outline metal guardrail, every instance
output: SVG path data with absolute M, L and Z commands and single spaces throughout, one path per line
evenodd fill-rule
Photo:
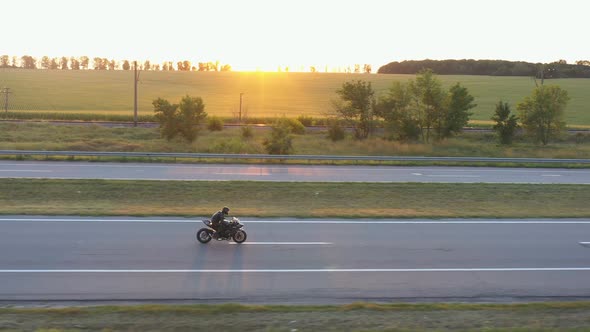
M 43 156 L 47 157 L 52 156 L 79 157 L 111 157 L 134 158 L 163 158 L 186 159 L 219 159 L 230 160 L 234 159 L 251 160 L 278 160 L 327 161 L 367 161 L 384 162 L 407 161 L 452 162 L 479 162 L 484 163 L 489 162 L 500 163 L 504 162 L 509 163 L 538 163 L 542 164 L 557 163 L 586 164 L 590 164 L 590 159 L 558 159 L 536 158 L 502 158 L 480 157 L 435 157 L 413 156 L 348 156 L 326 155 L 279 155 L 257 154 L 225 154 L 203 153 L 170 153 L 148 152 L 106 152 L 84 151 L 43 151 L 21 150 L 0 150 L 0 155 L 25 156 Z

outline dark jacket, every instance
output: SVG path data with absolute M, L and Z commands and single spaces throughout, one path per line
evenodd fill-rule
M 225 217 L 225 214 L 221 211 L 217 211 L 211 218 L 211 224 L 212 222 L 213 226 L 218 227 L 223 221 Z

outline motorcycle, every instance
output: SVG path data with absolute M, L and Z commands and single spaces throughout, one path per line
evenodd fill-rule
M 201 243 L 207 243 L 211 241 L 211 239 L 215 239 L 220 241 L 225 240 L 229 241 L 232 239 L 237 243 L 241 243 L 245 241 L 247 237 L 247 235 L 243 228 L 243 225 L 238 218 L 232 216 L 232 219 L 227 222 L 224 232 L 224 236 L 220 236 L 215 226 L 214 227 L 210 220 L 201 220 L 208 228 L 202 228 L 197 231 L 196 236 L 197 240 Z

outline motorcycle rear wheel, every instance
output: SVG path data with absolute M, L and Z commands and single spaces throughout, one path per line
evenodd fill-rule
M 246 240 L 247 236 L 246 232 L 242 230 L 238 230 L 233 236 L 233 240 L 237 243 L 242 243 Z
M 212 237 L 209 230 L 206 228 L 202 228 L 196 233 L 196 237 L 199 242 L 204 244 L 209 242 L 210 240 L 211 242 Z

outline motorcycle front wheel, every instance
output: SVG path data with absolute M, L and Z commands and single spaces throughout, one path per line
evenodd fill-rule
M 233 236 L 233 240 L 237 243 L 241 243 L 245 241 L 247 237 L 247 236 L 246 232 L 242 230 L 238 230 Z
M 208 243 L 212 238 L 210 233 L 208 229 L 207 228 L 203 228 L 199 230 L 196 235 L 197 240 L 201 243 Z

